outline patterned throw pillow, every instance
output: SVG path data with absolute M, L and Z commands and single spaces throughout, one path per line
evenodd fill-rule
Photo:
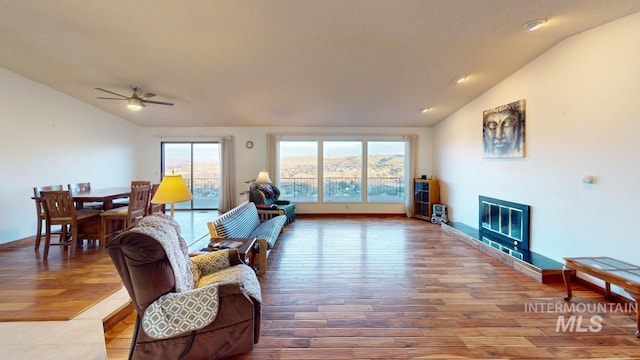
M 274 200 L 275 196 L 275 194 L 271 185 L 267 184 L 258 184 L 258 189 L 264 193 L 265 198 L 270 200 Z

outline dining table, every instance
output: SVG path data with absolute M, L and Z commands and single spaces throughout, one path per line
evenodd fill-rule
M 102 210 L 108 210 L 112 208 L 114 199 L 129 198 L 131 191 L 131 187 L 127 186 L 128 187 L 120 187 L 98 188 L 82 191 L 71 191 L 71 196 L 75 204 L 76 209 L 82 209 L 85 202 L 101 202 L 103 206 Z M 99 239 L 100 231 L 100 212 L 96 212 L 90 221 L 86 221 L 80 224 L 79 225 L 78 233 L 83 235 L 85 239 Z M 34 196 L 32 199 L 42 201 L 43 198 Z M 75 249 L 71 251 L 75 253 Z
M 121 187 L 101 188 L 91 189 L 87 191 L 73 191 L 71 195 L 75 203 L 77 208 L 82 208 L 84 202 L 103 202 L 103 210 L 108 210 L 113 208 L 113 200 L 121 198 L 129 198 L 131 191 L 131 186 L 128 187 Z

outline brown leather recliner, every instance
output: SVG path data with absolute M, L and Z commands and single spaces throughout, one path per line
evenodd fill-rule
M 221 251 L 190 257 L 176 221 L 167 215 L 160 214 L 145 217 L 110 242 L 108 251 L 138 313 L 129 359 L 219 359 L 249 352 L 258 341 L 260 326 L 260 286 L 253 270 L 242 262 L 235 250 Z

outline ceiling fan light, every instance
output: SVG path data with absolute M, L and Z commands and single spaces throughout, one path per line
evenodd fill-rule
M 128 109 L 135 111 L 141 110 L 143 105 L 142 106 L 142 102 L 138 99 L 134 98 L 131 98 L 127 100 L 127 105 Z

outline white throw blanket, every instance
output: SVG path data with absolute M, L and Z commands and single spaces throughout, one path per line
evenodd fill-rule
M 194 288 L 194 283 L 193 274 L 191 268 L 191 261 L 189 257 L 186 241 L 182 238 L 180 226 L 172 217 L 162 214 L 154 214 L 143 218 L 135 224 L 131 231 L 136 232 L 150 236 L 157 240 L 163 247 L 173 270 L 176 283 L 175 286 L 178 293 L 190 290 Z

